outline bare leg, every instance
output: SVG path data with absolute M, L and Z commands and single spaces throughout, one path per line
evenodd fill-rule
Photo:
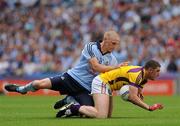
M 36 90 L 41 89 L 50 89 L 52 86 L 51 82 L 49 78 L 44 78 L 46 79 L 38 80 L 33 81 L 32 85 Z
M 93 94 L 94 104 L 95 102 L 95 107 L 89 106 L 81 106 L 79 110 L 80 113 L 84 114 L 89 117 L 102 118 L 106 118 L 108 117 L 109 107 L 109 96 L 105 94 Z
M 16 84 L 9 84 L 5 86 L 5 89 L 8 91 L 13 92 L 17 92 L 22 94 L 26 94 L 29 90 L 30 91 L 34 92 L 40 89 L 50 89 L 52 86 L 51 82 L 49 78 L 44 78 L 46 79 L 39 80 L 35 80 L 29 83 L 24 86 L 20 86 Z
M 95 118 L 98 112 L 96 108 L 91 106 L 86 106 L 84 105 L 80 107 L 79 112 L 82 114 L 84 114 L 89 117 L 94 117 Z
M 113 107 L 113 96 L 110 96 L 109 104 L 109 108 L 108 117 L 109 119 L 112 115 Z

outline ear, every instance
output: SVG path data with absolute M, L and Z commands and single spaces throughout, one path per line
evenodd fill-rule
M 152 73 L 153 72 L 153 68 L 150 68 L 149 67 L 148 72 Z

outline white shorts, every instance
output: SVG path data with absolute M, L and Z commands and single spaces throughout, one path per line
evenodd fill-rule
M 103 82 L 99 76 L 97 76 L 93 79 L 92 83 L 91 92 L 91 94 L 101 94 L 112 95 L 112 92 L 110 87 L 109 84 L 103 83 Z

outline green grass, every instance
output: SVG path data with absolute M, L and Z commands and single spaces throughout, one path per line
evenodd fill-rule
M 115 97 L 114 102 L 114 106 L 113 117 L 108 119 L 101 119 L 75 118 L 62 118 L 58 119 L 54 117 L 57 111 L 53 109 L 53 104 L 60 98 L 53 96 L 0 96 L 0 126 L 59 126 L 115 126 L 176 126 L 180 125 L 180 96 L 166 97 L 156 97 L 158 96 L 150 97 L 146 97 L 145 101 L 150 104 L 161 102 L 164 104 L 165 108 L 160 111 L 149 112 L 127 102 L 122 101 L 119 97 Z

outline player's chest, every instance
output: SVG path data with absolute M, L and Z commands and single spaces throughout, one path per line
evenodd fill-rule
M 111 62 L 111 57 L 107 55 L 105 55 L 98 58 L 100 64 L 109 65 Z

